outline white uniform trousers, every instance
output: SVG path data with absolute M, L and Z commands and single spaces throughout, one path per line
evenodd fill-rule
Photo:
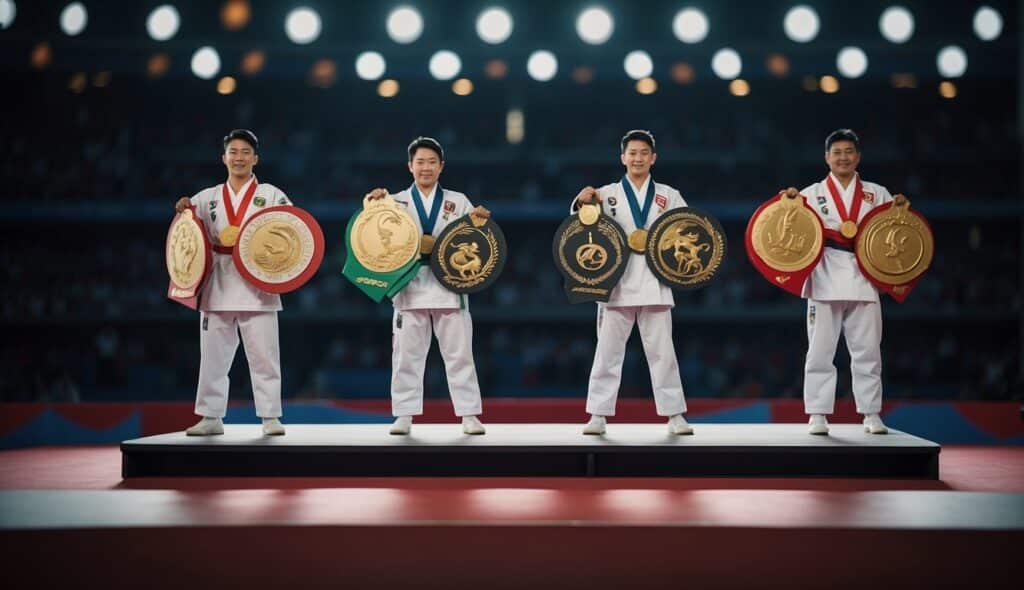
M 837 381 L 837 369 L 833 363 L 840 333 L 844 334 L 851 359 L 852 387 L 858 414 L 880 413 L 882 396 L 880 343 L 882 334 L 881 305 L 877 302 L 853 301 L 819 301 L 808 299 L 807 327 L 809 343 L 805 366 L 804 397 L 806 414 L 831 414 L 834 410 Z
M 597 331 L 598 335 L 597 346 L 589 383 L 586 410 L 591 415 L 614 416 L 625 352 L 626 343 L 632 331 L 634 323 L 638 324 L 642 343 L 649 366 L 657 414 L 665 417 L 686 412 L 686 404 L 672 338 L 672 326 L 671 307 L 665 306 L 612 307 L 598 306 Z
M 482 413 L 481 395 L 472 352 L 472 320 L 468 310 L 454 309 L 415 310 L 395 311 L 393 319 L 393 344 L 391 394 L 393 416 L 413 416 L 422 414 L 424 393 L 423 380 L 426 360 L 431 342 L 432 333 L 436 334 L 441 354 L 444 361 L 450 395 L 457 416 L 474 416 Z
M 278 334 L 278 320 L 276 312 L 223 312 L 203 311 L 200 317 L 200 344 L 201 356 L 195 413 L 206 417 L 221 418 L 225 416 L 229 392 L 229 371 L 237 349 L 240 330 L 246 357 L 248 361 L 257 416 L 264 418 L 274 418 L 282 416 L 280 354 Z

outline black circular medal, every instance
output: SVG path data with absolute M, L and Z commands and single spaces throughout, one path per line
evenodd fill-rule
M 508 250 L 504 235 L 499 226 L 489 218 L 484 219 L 469 214 L 455 221 L 446 227 L 437 238 L 430 256 L 430 266 L 436 278 L 447 289 L 456 293 L 465 294 L 474 293 L 490 287 L 502 272 L 508 255 Z
M 630 253 L 625 233 L 618 224 L 601 214 L 594 220 L 592 215 L 574 214 L 565 219 L 555 233 L 552 250 L 555 263 L 565 280 L 565 291 L 571 304 L 595 301 L 607 302 L 613 289 L 625 271 Z
M 649 267 L 659 280 L 673 289 L 690 290 L 702 288 L 710 282 L 720 268 L 726 253 L 726 238 L 719 221 L 710 215 L 690 207 L 681 207 L 664 212 L 650 227 L 644 255 Z

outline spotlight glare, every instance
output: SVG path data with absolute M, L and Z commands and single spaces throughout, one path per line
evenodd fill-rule
M 509 12 L 502 8 L 489 8 L 481 13 L 476 22 L 476 30 L 480 39 L 489 44 L 499 44 L 507 40 L 511 34 L 513 29 L 513 21 Z
M 712 69 L 717 76 L 722 79 L 730 80 L 738 77 L 742 70 L 742 61 L 738 53 L 734 50 L 730 48 L 724 48 L 715 53 L 712 60 Z
M 459 96 L 467 96 L 473 92 L 474 87 L 471 81 L 466 78 L 460 78 L 453 83 L 452 88 L 453 93 Z
M 942 81 L 939 86 L 939 92 L 941 96 L 947 99 L 952 99 L 956 97 L 957 93 L 957 87 L 953 82 L 949 81 Z
M 424 26 L 422 17 L 416 9 L 410 6 L 400 6 L 391 12 L 388 17 L 386 23 L 386 27 L 388 35 L 394 42 L 402 44 L 408 44 L 413 42 L 420 38 Z
M 209 80 L 216 76 L 220 69 L 221 65 L 221 61 L 218 52 L 213 48 L 209 46 L 204 46 L 199 49 L 192 55 L 191 62 L 191 71 L 198 77 L 202 79 Z
M 977 9 L 973 18 L 973 28 L 978 38 L 984 41 L 992 41 L 999 37 L 1003 28 L 1003 20 L 1001 14 L 996 10 L 988 6 L 983 6 Z
M 912 36 L 914 32 L 914 19 L 911 13 L 905 8 L 901 6 L 893 6 L 888 8 L 882 13 L 879 23 L 879 27 L 882 34 L 888 41 L 895 43 L 903 43 L 909 40 Z
M 235 91 L 237 84 L 235 79 L 230 76 L 225 76 L 218 81 L 216 89 L 219 94 L 224 95 L 230 95 Z
M 147 32 L 152 39 L 158 41 L 165 41 L 171 39 L 178 32 L 180 25 L 180 17 L 178 11 L 174 6 L 164 4 L 152 10 L 147 18 L 146 24 Z
M 958 46 L 950 45 L 940 50 L 937 56 L 937 67 L 941 76 L 947 78 L 957 78 L 962 76 L 965 72 L 967 68 L 968 62 L 967 56 L 963 49 Z
M 730 82 L 729 89 L 731 94 L 738 97 L 743 97 L 749 95 L 750 91 L 749 83 L 743 79 L 737 78 Z
M 576 21 L 576 31 L 581 40 L 588 44 L 595 45 L 600 45 L 607 41 L 611 36 L 614 30 L 614 22 L 608 11 L 602 8 L 596 7 L 592 7 L 581 12 Z
M 378 80 L 384 75 L 386 68 L 386 63 L 384 58 L 380 53 L 373 51 L 368 51 L 360 54 L 357 58 L 355 64 L 355 69 L 359 78 L 365 80 Z
M 65 6 L 60 15 L 60 26 L 64 33 L 70 36 L 75 36 L 81 33 L 86 27 L 88 20 L 88 15 L 85 6 L 80 2 L 74 2 Z
M 698 9 L 694 8 L 687 8 L 678 12 L 673 20 L 673 31 L 677 39 L 685 43 L 692 44 L 699 43 L 705 39 L 709 30 L 709 24 L 706 15 Z
M 449 80 L 455 78 L 461 70 L 461 61 L 457 54 L 448 50 L 442 50 L 434 53 L 429 62 L 429 71 L 434 78 L 440 80 Z
M 658 88 L 657 81 L 649 77 L 645 77 L 636 81 L 635 87 L 637 92 L 642 95 L 650 95 L 656 92 Z
M 17 9 L 15 2 L 12 0 L 0 0 L 0 29 L 7 29 L 12 25 L 16 17 Z
M 821 76 L 820 83 L 820 87 L 822 91 L 828 94 L 832 94 L 838 92 L 840 86 L 838 79 L 830 75 Z
M 533 79 L 540 82 L 546 82 L 551 80 L 557 74 L 558 66 L 557 60 L 555 56 L 552 52 L 545 50 L 539 50 L 533 52 L 528 59 L 527 64 L 527 71 L 529 76 Z
M 248 0 L 229 0 L 223 5 L 220 16 L 223 25 L 227 30 L 236 31 L 242 29 L 249 22 L 251 15 L 251 9 Z
M 259 73 L 264 67 L 266 59 L 264 52 L 260 50 L 249 50 L 243 57 L 241 64 L 241 71 L 247 75 L 254 75 Z
M 649 54 L 643 51 L 637 50 L 629 53 L 624 60 L 624 70 L 631 79 L 638 80 L 649 77 L 653 71 L 653 63 Z
M 840 74 L 847 78 L 859 78 L 866 72 L 868 65 L 868 60 L 864 51 L 857 47 L 844 47 L 839 52 L 837 56 L 837 68 Z
M 396 96 L 400 90 L 399 84 L 396 80 L 390 79 L 385 79 L 379 83 L 377 89 L 378 95 L 384 98 L 390 98 Z
M 783 24 L 785 32 L 788 38 L 795 42 L 802 43 L 806 43 L 812 41 L 817 35 L 820 29 L 820 21 L 817 12 L 811 7 L 804 5 L 800 5 L 790 9 L 785 15 Z
M 320 15 L 314 10 L 307 7 L 301 7 L 293 10 L 288 14 L 285 24 L 285 30 L 288 37 L 293 43 L 304 45 L 311 43 L 319 37 L 322 25 Z

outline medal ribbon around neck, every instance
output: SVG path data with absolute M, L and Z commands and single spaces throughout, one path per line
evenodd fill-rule
M 229 193 L 227 181 L 224 183 L 222 191 L 222 198 L 227 218 L 228 224 L 232 226 L 240 227 L 246 212 L 252 200 L 258 184 L 254 176 L 252 181 L 241 202 L 237 215 L 232 205 Z
M 863 194 L 862 185 L 858 174 L 855 178 L 855 187 L 851 209 L 848 214 L 847 211 L 837 187 L 832 179 L 831 174 L 826 177 L 826 183 L 839 216 L 842 222 L 850 221 L 857 225 L 863 199 Z M 852 242 L 852 238 L 846 238 L 846 235 L 841 237 Z
M 435 189 L 430 215 L 426 213 L 422 198 L 415 183 L 410 188 L 410 190 L 415 207 L 420 220 L 424 235 L 431 235 L 439 213 L 443 199 L 443 190 L 438 183 Z
M 655 192 L 655 185 L 653 178 L 649 178 L 648 185 L 648 189 L 645 196 L 645 200 L 642 210 L 627 176 L 624 175 L 621 182 L 637 229 L 644 229 L 652 205 Z

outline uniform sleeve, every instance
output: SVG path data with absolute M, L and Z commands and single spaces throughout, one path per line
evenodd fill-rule
M 275 186 L 274 205 L 293 205 L 293 204 L 286 194 L 280 189 Z
M 463 203 L 464 211 L 458 216 L 461 217 L 468 214 L 475 208 L 468 196 L 463 194 Z
M 201 202 L 200 197 L 204 191 L 199 191 L 189 199 L 193 207 L 199 208 Z
M 673 199 L 674 203 L 672 207 L 668 207 L 671 208 L 684 207 L 688 206 L 686 201 L 680 192 L 673 188 Z
M 886 187 L 880 186 L 882 185 L 877 185 L 877 192 L 878 200 L 877 204 L 880 205 L 889 202 L 893 201 L 893 197 Z

